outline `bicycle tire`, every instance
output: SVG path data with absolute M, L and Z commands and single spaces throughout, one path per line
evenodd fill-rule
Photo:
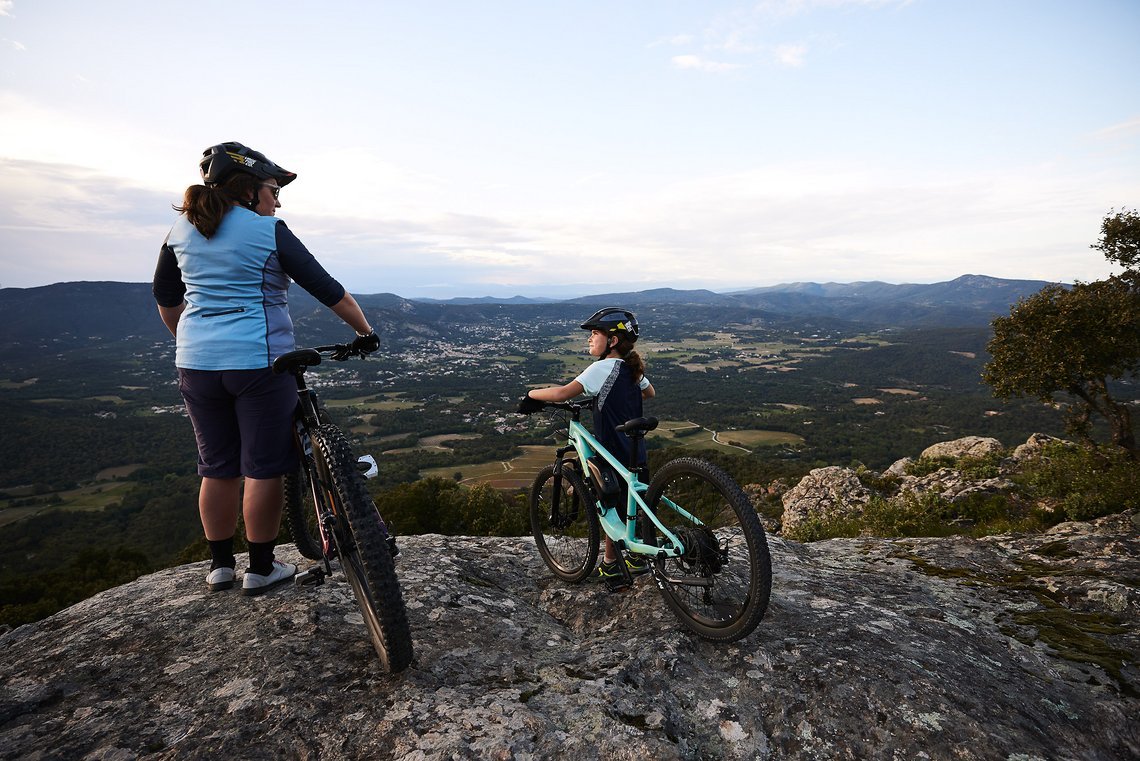
M 537 548 L 544 561 L 557 577 L 568 582 L 577 583 L 588 577 L 594 570 L 598 557 L 600 528 L 591 492 L 584 485 L 575 468 L 564 464 L 561 470 L 560 496 L 557 513 L 554 512 L 553 494 L 555 465 L 551 464 L 541 470 L 532 485 L 529 503 L 530 521 Z
M 301 465 L 295 471 L 284 475 L 284 515 L 287 527 L 295 545 L 302 556 L 311 560 L 320 560 L 324 557 L 323 540 L 318 527 L 317 517 L 310 485 L 310 479 L 305 466 Z
M 655 576 L 666 603 L 688 629 L 705 639 L 718 642 L 732 642 L 748 636 L 762 620 L 769 602 L 772 578 L 770 554 L 763 528 L 750 500 L 726 472 L 709 462 L 695 458 L 678 458 L 667 463 L 653 476 L 645 500 L 659 518 L 687 547 L 682 558 L 655 558 Z M 701 521 L 697 523 L 674 511 L 661 500 L 667 497 Z
M 312 560 L 324 559 L 323 539 L 320 532 L 308 472 L 303 461 L 296 470 L 284 476 L 284 502 L 283 513 L 288 530 L 295 545 L 303 557 Z M 321 424 L 331 424 L 325 405 L 318 400 L 316 404 L 318 419 Z M 303 458 L 307 456 L 303 452 L 299 455 Z
M 313 452 L 319 474 L 332 501 L 336 515 L 336 544 L 343 572 L 353 590 L 383 668 L 392 673 L 400 672 L 410 665 L 414 655 L 411 634 L 404 601 L 379 513 L 367 491 L 347 440 L 335 425 L 325 423 L 312 432 Z

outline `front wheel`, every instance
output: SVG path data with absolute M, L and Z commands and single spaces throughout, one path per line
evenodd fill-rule
M 539 553 L 557 577 L 572 583 L 580 582 L 593 572 L 597 560 L 599 540 L 599 524 L 594 504 L 577 471 L 567 463 L 562 465 L 560 475 L 555 476 L 555 467 L 552 463 L 541 470 L 532 485 L 530 497 L 530 520 L 533 534 Z
M 412 641 L 406 610 L 382 521 L 358 471 L 349 444 L 340 431 L 334 425 L 321 425 L 312 435 L 313 450 L 321 480 L 332 501 L 336 518 L 336 544 L 345 576 L 353 590 L 383 668 L 394 673 L 409 667 L 413 657 Z
M 765 614 L 771 590 L 771 560 L 765 534 L 751 501 L 727 473 L 709 462 L 693 458 L 680 458 L 667 463 L 653 477 L 646 494 L 646 502 L 662 522 L 680 539 L 686 550 L 681 557 L 656 559 L 656 576 L 666 602 L 686 627 L 705 639 L 720 642 L 731 642 L 745 637 L 753 631 Z M 665 537 L 658 532 L 660 545 L 666 545 Z

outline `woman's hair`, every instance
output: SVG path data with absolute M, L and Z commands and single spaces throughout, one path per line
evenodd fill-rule
M 618 343 L 613 347 L 613 351 L 617 353 L 629 367 L 632 372 L 635 379 L 638 380 L 645 375 L 645 364 L 638 352 L 634 350 L 634 345 L 635 341 L 625 334 L 618 334 Z
M 248 199 L 257 197 L 258 187 L 262 181 L 252 175 L 242 172 L 236 172 L 223 183 L 215 186 L 193 185 L 186 189 L 182 205 L 173 207 L 175 211 L 183 214 L 206 239 L 212 238 L 226 213 L 236 204 L 248 205 Z

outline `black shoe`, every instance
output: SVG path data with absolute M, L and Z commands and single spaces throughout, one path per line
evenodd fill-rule
M 648 558 L 642 555 L 636 554 L 630 554 L 625 556 L 625 565 L 629 573 L 633 576 L 638 576 L 650 572 L 651 568 L 651 564 Z
M 598 568 L 598 574 L 605 584 L 608 591 L 615 592 L 623 590 L 632 586 L 632 579 L 624 561 L 620 559 L 612 563 L 603 561 Z

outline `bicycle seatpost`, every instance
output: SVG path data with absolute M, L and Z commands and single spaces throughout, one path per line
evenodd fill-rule
M 631 439 L 629 470 L 636 473 L 639 467 L 638 458 L 638 442 L 645 437 L 648 432 L 655 429 L 658 425 L 658 420 L 654 417 L 640 417 L 628 421 L 616 427 L 615 430 L 625 433 Z

